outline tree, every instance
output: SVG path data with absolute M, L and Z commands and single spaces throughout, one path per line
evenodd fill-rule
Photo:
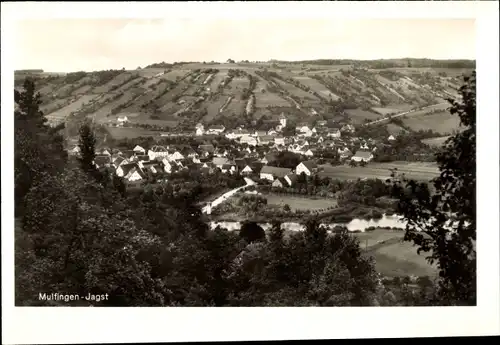
M 255 222 L 244 222 L 241 226 L 240 233 L 240 237 L 244 239 L 248 242 L 251 243 L 251 242 L 260 241 L 265 239 L 265 231 Z
M 287 204 L 286 203 L 283 207 L 283 210 L 286 212 L 290 212 L 291 209 L 289 205 Z
M 46 173 L 52 174 L 56 174 L 62 171 L 66 163 L 67 155 L 63 143 L 63 137 L 60 133 L 64 128 L 64 124 L 53 127 L 48 126 L 47 119 L 39 108 L 41 101 L 40 93 L 36 93 L 35 82 L 31 79 L 26 77 L 21 91 L 14 90 L 14 99 L 17 106 L 14 112 L 15 148 L 14 152 L 15 158 L 14 164 L 15 172 L 15 209 L 16 215 L 22 214 L 24 197 L 28 192 L 32 185 Z
M 84 171 L 90 172 L 95 170 L 94 162 L 95 156 L 95 150 L 96 138 L 90 123 L 86 120 L 81 126 L 79 130 L 80 138 L 79 136 L 79 141 L 80 155 L 79 159 L 81 166 Z
M 436 156 L 441 174 L 433 182 L 435 192 L 431 193 L 427 184 L 409 180 L 404 177 L 392 180 L 393 194 L 399 199 L 398 211 L 408 222 L 404 240 L 411 241 L 418 246 L 418 252 L 431 253 L 427 258 L 430 263 L 436 263 L 440 273 L 439 292 L 442 299 L 452 304 L 476 305 L 476 251 L 475 247 L 476 233 L 476 172 L 476 75 L 474 71 L 471 76 L 463 78 L 465 82 L 460 91 L 462 98 L 461 103 L 450 99 L 451 107 L 450 112 L 459 116 L 463 131 L 449 138 Z M 396 178 L 397 172 L 392 173 Z
M 357 165 L 356 161 L 352 160 L 351 161 L 350 159 L 349 164 L 351 167 L 356 167 Z
M 364 167 L 368 164 L 367 163 L 365 160 L 361 160 L 359 164 L 359 166 Z

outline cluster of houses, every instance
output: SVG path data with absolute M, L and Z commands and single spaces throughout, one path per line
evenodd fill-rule
M 188 145 L 161 146 L 157 145 L 147 149 L 137 145 L 131 150 L 123 150 L 104 148 L 97 151 L 94 163 L 98 170 L 105 167 L 114 169 L 117 175 L 130 182 L 143 180 L 155 175 L 164 180 L 167 175 L 180 170 L 199 169 L 209 173 L 220 172 L 230 174 L 252 175 L 271 182 L 276 187 L 291 186 L 296 182 L 297 176 L 303 173 L 309 176 L 318 171 L 317 159 L 329 152 L 336 152 L 341 161 L 368 162 L 373 159 L 377 143 L 371 139 L 358 138 L 352 135 L 342 135 L 346 133 L 353 133 L 355 129 L 352 125 L 327 127 L 325 121 L 317 121 L 314 127 L 307 124 L 297 124 L 295 136 L 284 137 L 282 131 L 286 124 L 286 117 L 281 116 L 278 125 L 267 131 L 257 131 L 240 128 L 233 130 L 227 130 L 222 126 L 213 126 L 206 129 L 200 124 L 196 126 L 196 135 L 214 134 L 225 137 L 233 141 L 234 145 L 215 147 L 211 144 L 203 144 L 196 147 Z M 293 169 L 289 169 L 273 166 L 280 151 L 289 151 L 300 155 L 305 159 Z M 79 146 L 74 146 L 68 152 L 73 155 L 79 155 Z M 394 140 L 394 136 L 389 136 L 388 141 Z

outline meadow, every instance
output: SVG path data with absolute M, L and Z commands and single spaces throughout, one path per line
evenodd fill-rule
M 263 195 L 267 200 L 268 205 L 275 205 L 283 207 L 286 203 L 289 205 L 292 211 L 299 210 L 316 210 L 325 209 L 329 207 L 336 207 L 338 202 L 334 199 L 328 198 L 311 198 L 296 196 L 286 195 L 282 195 L 271 193 Z
M 354 179 L 375 178 L 384 180 L 390 178 L 391 169 L 397 168 L 400 173 L 404 173 L 409 178 L 425 181 L 428 181 L 438 176 L 439 172 L 436 163 L 412 162 L 392 162 L 390 163 L 368 163 L 368 165 L 364 167 L 351 167 L 346 165 L 336 166 L 325 165 L 321 166 L 324 170 L 319 172 L 318 176 L 345 180 Z

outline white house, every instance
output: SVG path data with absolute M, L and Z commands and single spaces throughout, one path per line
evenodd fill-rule
M 248 165 L 246 165 L 241 171 L 242 174 L 251 174 L 253 171 L 253 169 Z
M 279 137 L 275 137 L 274 140 L 275 145 L 283 145 L 284 147 L 285 143 L 285 138 L 281 136 Z
M 211 134 L 220 134 L 225 131 L 225 126 L 221 125 L 216 125 L 218 126 L 213 126 L 208 129 L 208 133 Z
M 363 162 L 368 162 L 372 160 L 374 157 L 372 153 L 368 151 L 366 151 L 358 150 L 355 155 L 351 157 L 351 160 L 358 162 L 365 161 Z
M 129 122 L 128 117 L 126 116 L 121 117 L 121 116 L 117 118 L 117 124 L 121 126 L 125 125 L 124 124 Z
M 243 144 L 245 143 L 250 146 L 256 146 L 257 144 L 257 140 L 256 138 L 249 135 L 244 135 L 246 136 L 242 136 L 239 141 L 240 141 L 241 144 Z
M 164 167 L 164 171 L 167 173 L 171 173 L 172 171 L 173 166 L 172 165 L 168 159 L 167 158 L 163 158 L 162 162 Z
M 140 153 L 144 155 L 146 154 L 146 150 L 142 147 L 138 145 L 136 145 L 133 150 L 136 153 Z
M 136 181 L 145 178 L 144 174 L 137 164 L 133 163 L 129 163 L 131 164 L 125 164 L 118 167 L 116 171 L 117 176 L 122 177 L 129 181 Z
M 298 179 L 297 175 L 293 174 L 288 174 L 290 175 L 286 175 L 284 179 L 290 187 L 294 185 Z
M 287 121 L 286 117 L 285 117 L 284 113 L 282 113 L 279 118 L 280 124 L 282 127 L 282 128 L 286 127 Z
M 260 172 L 260 178 L 266 180 L 273 181 L 277 178 L 283 178 L 287 175 L 291 173 L 291 169 L 269 166 L 263 166 Z
M 392 135 L 391 134 L 388 138 L 389 141 L 394 141 L 395 139 L 396 138 Z
M 339 138 L 341 137 L 341 133 L 339 129 L 337 128 L 330 128 L 332 129 L 328 129 L 327 136 L 333 138 Z
M 181 160 L 185 158 L 179 151 L 176 151 L 168 157 L 171 161 L 176 161 Z
M 314 154 L 311 149 L 308 149 L 308 150 L 304 152 L 304 155 L 309 157 L 313 157 L 314 155 Z
M 165 147 L 157 145 L 155 145 L 149 150 L 148 151 L 148 155 L 151 161 L 157 158 L 161 158 L 168 157 L 169 153 L 167 149 Z
M 297 165 L 297 166 L 295 170 L 296 174 L 296 175 L 300 175 L 304 173 L 308 176 L 310 176 L 315 173 L 318 169 L 317 164 L 313 161 L 304 161 Z
M 198 123 L 195 127 L 195 134 L 196 136 L 200 136 L 204 134 L 205 132 L 204 125 L 200 123 Z

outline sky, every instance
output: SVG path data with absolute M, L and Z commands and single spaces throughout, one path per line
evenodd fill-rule
M 475 19 L 437 19 L 422 19 L 278 19 L 240 19 L 236 20 L 218 19 L 167 19 L 30 19 L 17 22 L 14 43 L 14 69 L 41 69 L 52 72 L 86 71 L 108 69 L 133 69 L 158 62 L 195 61 L 225 61 L 229 58 L 234 60 L 267 61 L 271 59 L 284 60 L 329 59 L 358 59 L 362 60 L 398 58 L 475 59 Z

